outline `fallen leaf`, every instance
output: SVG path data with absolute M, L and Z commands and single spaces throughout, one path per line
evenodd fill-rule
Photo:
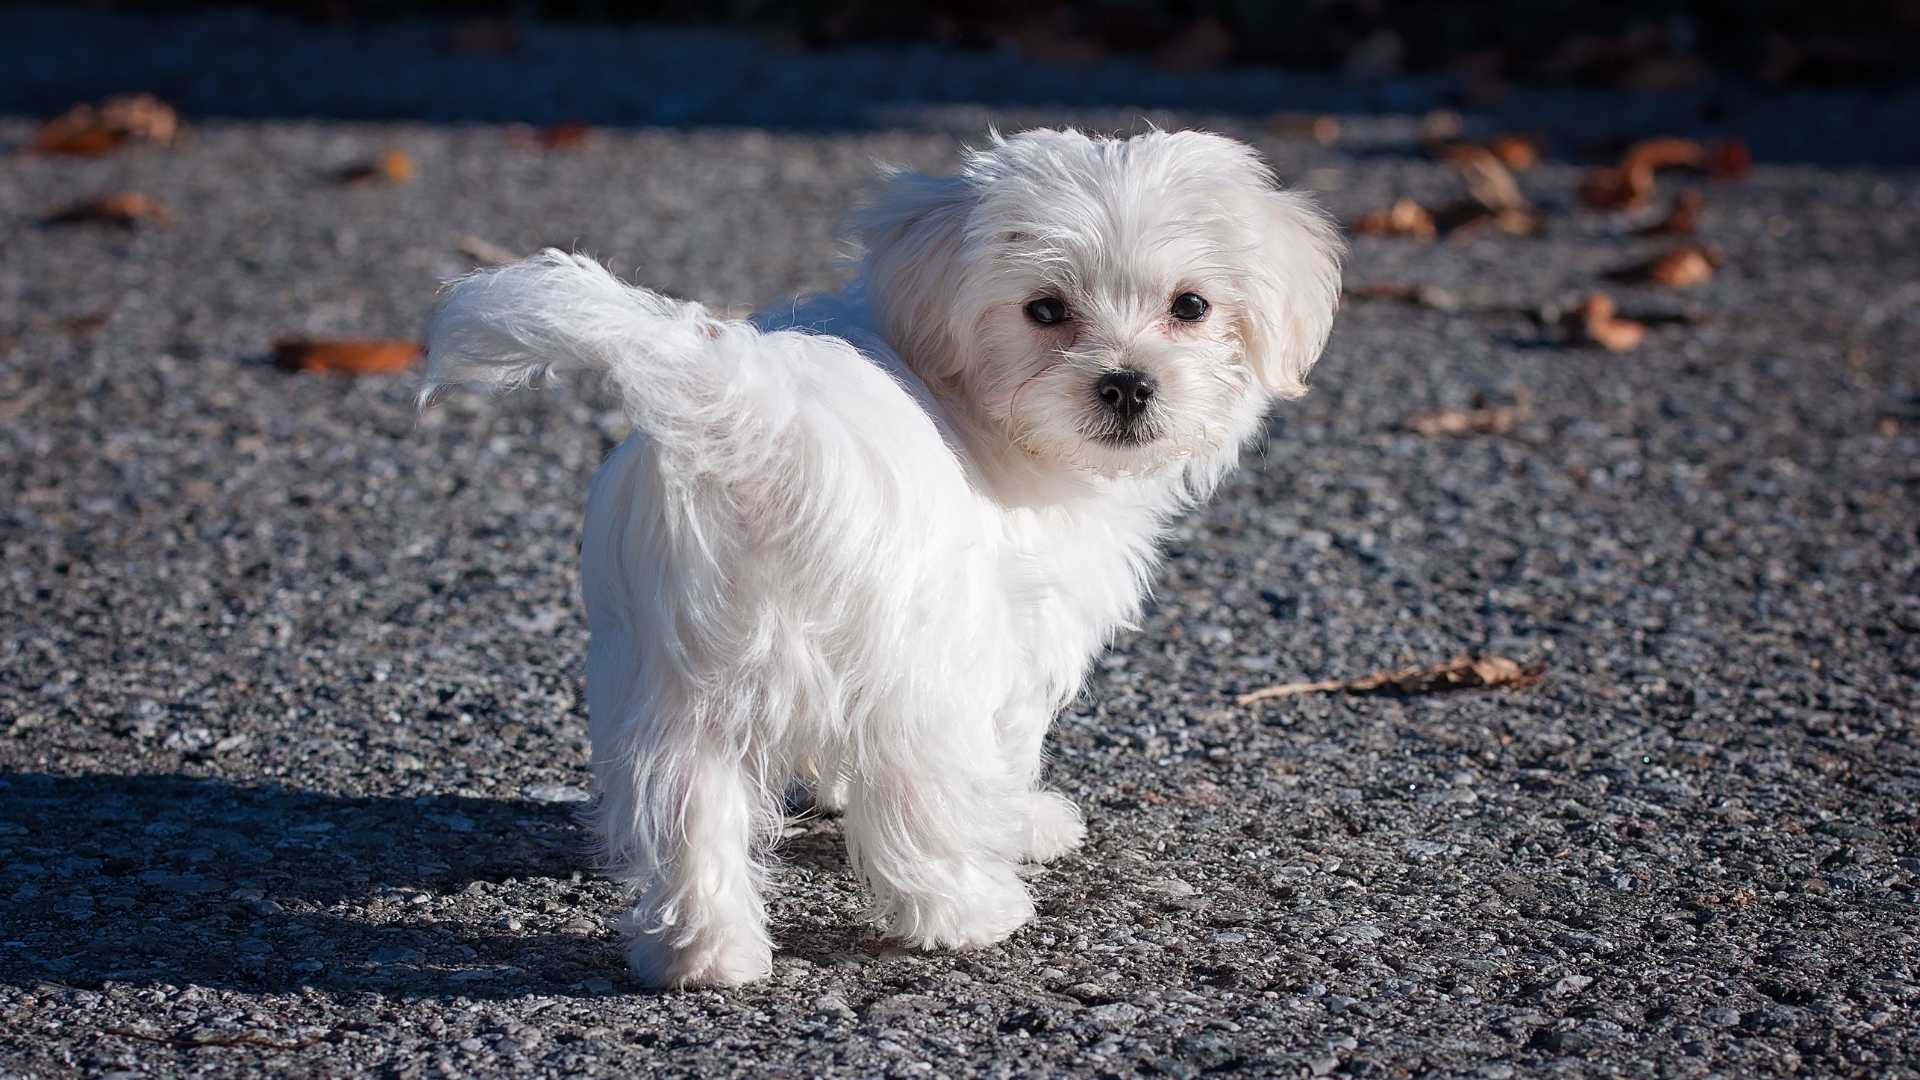
M 1659 221 L 1637 230 L 1638 235 L 1653 236 L 1676 236 L 1691 235 L 1696 231 L 1698 216 L 1704 205 L 1704 199 L 1700 192 L 1689 190 L 1678 193 L 1674 198 L 1665 217 Z
M 1610 296 L 1596 291 L 1585 296 L 1579 306 L 1566 316 L 1566 324 L 1573 340 L 1595 344 L 1614 352 L 1628 351 L 1638 346 L 1644 338 L 1646 328 L 1643 323 L 1618 317 L 1617 307 Z
M 1517 690 L 1541 682 L 1545 664 L 1525 666 L 1505 657 L 1490 655 L 1478 657 L 1464 653 L 1440 664 L 1410 666 L 1390 671 L 1377 672 L 1354 679 L 1288 683 L 1270 686 L 1236 696 L 1236 703 L 1243 707 L 1263 701 L 1317 692 L 1342 692 L 1358 694 L 1394 694 L 1410 696 L 1464 689 L 1502 687 Z
M 97 104 L 80 104 L 43 124 L 28 145 L 30 152 L 82 156 L 95 156 L 111 152 L 130 142 L 141 141 L 169 144 L 178 136 L 179 123 L 176 111 L 150 94 L 126 94 L 110 97 Z
M 1321 145 L 1332 145 L 1338 141 L 1341 131 L 1339 121 L 1333 117 L 1324 115 L 1293 113 L 1282 113 L 1274 116 L 1270 122 L 1270 129 L 1277 135 L 1290 138 L 1307 138 Z
M 1496 136 L 1486 144 L 1486 148 L 1509 169 L 1516 172 L 1529 170 L 1538 163 L 1540 156 L 1540 146 L 1538 140 L 1529 136 L 1509 133 Z
M 1434 109 L 1423 115 L 1419 125 L 1419 135 L 1422 142 L 1435 143 L 1459 138 L 1464 126 L 1462 117 L 1455 109 Z
M 1882 416 L 1876 421 L 1875 428 L 1876 434 L 1886 437 L 1891 437 L 1899 434 L 1900 424 L 1897 418 L 1890 416 Z
M 1475 199 L 1467 199 L 1444 208 L 1436 216 L 1436 221 L 1442 232 L 1449 235 L 1471 231 L 1484 226 L 1493 226 L 1501 232 L 1514 236 L 1534 236 L 1545 230 L 1546 216 L 1533 208 L 1511 207 L 1491 210 Z
M 1437 234 L 1435 222 L 1431 214 L 1418 203 L 1410 199 L 1403 198 L 1397 200 L 1388 208 L 1367 213 L 1355 221 L 1352 228 L 1355 233 L 1366 235 L 1398 235 L 1411 236 L 1424 241 L 1432 241 Z
M 286 339 L 274 344 L 274 359 L 277 366 L 290 371 L 351 374 L 388 374 L 404 370 L 421 354 L 419 344 L 409 341 L 370 339 Z
M 1713 252 L 1695 244 L 1672 249 L 1652 259 L 1615 270 L 1607 275 L 1610 279 L 1625 283 L 1643 283 L 1679 288 L 1688 287 L 1709 281 L 1721 259 Z
M 517 127 L 509 133 L 510 140 L 521 146 L 545 150 L 558 150 L 575 148 L 585 143 L 592 129 L 583 121 L 567 120 L 542 128 Z
M 103 308 L 60 319 L 58 325 L 65 331 L 72 334 L 83 335 L 94 333 L 106 325 L 112 314 L 112 308 Z
M 1527 171 L 1537 165 L 1540 157 L 1539 141 L 1531 136 L 1507 133 L 1482 141 L 1464 141 L 1453 139 L 1430 143 L 1426 147 L 1428 154 L 1436 160 L 1449 163 L 1458 157 L 1469 157 L 1481 151 L 1490 154 L 1504 167 L 1513 172 Z
M 1442 409 L 1411 415 L 1403 422 L 1406 429 L 1428 438 L 1470 435 L 1507 435 L 1528 414 L 1530 402 L 1526 395 L 1520 394 L 1510 404 L 1490 405 L 1480 400 L 1470 409 Z
M 1697 140 L 1675 137 L 1656 137 L 1638 141 L 1627 147 L 1617 165 L 1590 170 L 1581 182 L 1580 195 L 1586 204 L 1597 209 L 1628 209 L 1644 206 L 1653 194 L 1658 172 L 1664 169 L 1679 168 L 1699 169 L 1710 164 L 1708 151 Z
M 1666 136 L 1641 140 L 1629 146 L 1622 157 L 1621 165 L 1630 169 L 1644 168 L 1656 171 L 1669 168 L 1699 168 L 1706 160 L 1706 150 L 1697 140 Z
M 390 150 L 370 161 L 357 163 L 340 171 L 337 175 L 338 182 L 350 184 L 378 181 L 390 183 L 406 183 L 414 177 L 414 167 L 409 155 L 399 150 Z
M 1750 171 L 1752 164 L 1751 151 L 1742 139 L 1728 139 L 1715 144 L 1707 152 L 1705 166 L 1708 176 L 1721 180 L 1733 180 L 1742 178 Z
M 1595 209 L 1608 210 L 1630 209 L 1645 205 L 1654 191 L 1654 173 L 1648 168 L 1631 169 L 1618 166 L 1607 166 L 1589 170 L 1582 178 L 1579 188 L 1579 195 L 1583 203 Z
M 1368 283 L 1350 287 L 1343 291 L 1343 299 L 1353 301 L 1389 301 L 1406 303 L 1443 312 L 1456 312 L 1462 308 L 1462 299 L 1452 291 L 1436 286 L 1416 286 L 1391 283 Z
M 461 236 L 456 245 L 456 249 L 479 265 L 504 265 L 518 260 L 519 256 L 510 250 L 474 235 Z
M 145 222 L 168 226 L 174 221 L 174 215 L 166 205 L 155 199 L 137 192 L 117 192 L 98 196 L 72 204 L 52 213 L 45 219 L 47 223 L 59 225 L 97 223 L 131 228 Z
M 1447 162 L 1459 173 L 1474 200 L 1492 212 L 1511 210 L 1531 210 L 1531 204 L 1522 193 L 1507 166 L 1490 150 L 1483 146 L 1461 146 L 1447 158 Z

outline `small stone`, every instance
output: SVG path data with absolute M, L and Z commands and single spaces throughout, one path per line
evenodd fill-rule
M 1569 975 L 1558 980 L 1551 989 L 1551 993 L 1555 995 L 1561 995 L 1577 993 L 1584 990 L 1594 982 L 1593 977 L 1582 975 Z
M 1732 1027 L 1737 1025 L 1741 1020 L 1740 1012 L 1731 1008 L 1721 1007 L 1708 1010 L 1702 1017 L 1708 1023 L 1718 1027 Z
M 1375 924 L 1362 922 L 1347 925 L 1335 931 L 1333 936 L 1336 943 L 1356 942 L 1361 943 L 1373 943 L 1385 938 L 1385 932 Z
M 525 786 L 521 789 L 524 797 L 536 802 L 555 804 L 583 803 L 591 800 L 591 795 L 587 790 L 569 785 L 554 783 L 540 783 Z
M 1086 1009 L 1086 1015 L 1099 1025 L 1109 1027 L 1130 1026 L 1139 1022 L 1145 1013 L 1139 1007 L 1126 1003 L 1115 1003 Z
M 856 1014 L 844 998 L 836 995 L 828 994 L 815 998 L 814 1005 L 816 1012 L 823 1015 L 840 1019 L 854 1019 Z
M 1197 895 L 1198 888 L 1178 878 L 1169 877 L 1148 881 L 1142 888 L 1149 893 L 1173 899 L 1184 899 Z

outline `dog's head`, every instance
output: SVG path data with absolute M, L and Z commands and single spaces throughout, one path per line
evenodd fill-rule
M 1037 130 L 994 140 L 951 179 L 899 174 L 858 222 L 867 254 L 863 280 L 884 333 L 923 379 L 1037 460 L 1108 475 L 1141 475 L 1230 455 L 1254 431 L 1273 397 L 1297 397 L 1328 336 L 1338 295 L 1341 245 L 1333 225 L 1302 195 L 1274 190 L 1271 173 L 1248 146 L 1211 133 L 1155 132 L 1123 140 L 1096 138 L 1072 131 Z

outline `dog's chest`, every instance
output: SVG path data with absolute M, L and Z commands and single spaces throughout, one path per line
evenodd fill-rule
M 1015 645 L 1039 679 L 1058 692 L 1071 693 L 1091 656 L 1108 642 L 1115 630 L 1132 622 L 1139 614 L 1147 582 L 1157 558 L 1153 521 L 1088 520 L 1058 511 L 1011 514 L 1007 532 L 1010 545 L 1008 594 L 1016 598 Z

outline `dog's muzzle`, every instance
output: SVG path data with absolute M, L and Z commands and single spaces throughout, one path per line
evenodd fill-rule
M 1151 376 L 1134 369 L 1120 369 L 1101 376 L 1095 383 L 1094 390 L 1103 424 L 1099 435 L 1105 441 L 1122 445 L 1131 445 L 1146 441 L 1151 437 L 1147 418 L 1158 387 Z

